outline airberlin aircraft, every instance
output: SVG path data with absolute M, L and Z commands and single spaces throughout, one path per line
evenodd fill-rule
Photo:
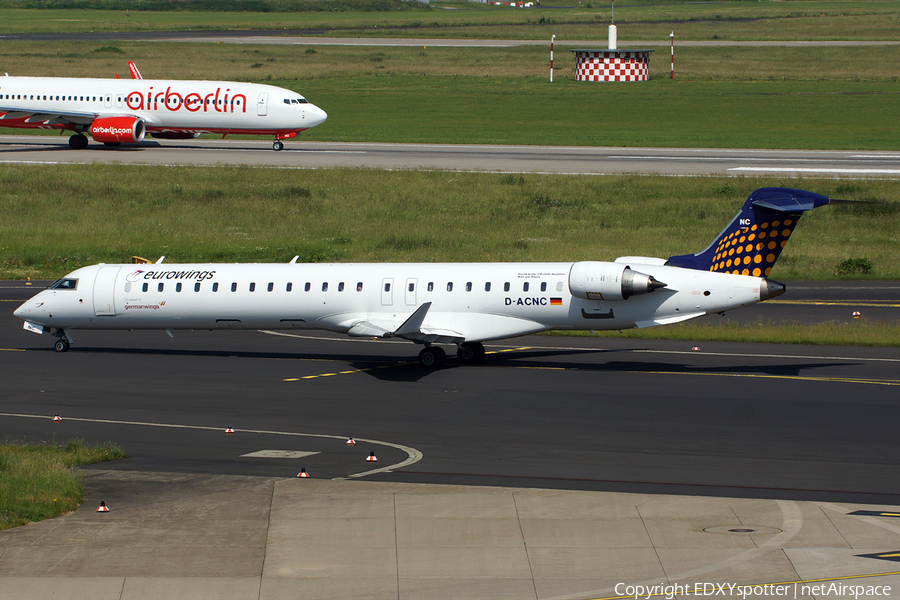
M 424 346 L 418 360 L 424 367 L 439 367 L 447 356 L 440 344 L 455 345 L 460 362 L 477 363 L 484 355 L 483 342 L 551 330 L 614 330 L 671 324 L 764 301 L 784 293 L 785 285 L 766 278 L 803 213 L 832 201 L 827 197 L 802 190 L 765 187 L 752 193 L 734 219 L 706 249 L 694 254 L 657 258 L 630 256 L 607 262 L 403 264 L 306 264 L 294 262 L 277 264 L 161 264 L 102 264 L 76 269 L 16 309 L 27 331 L 54 334 L 56 351 L 68 351 L 73 329 L 129 330 L 226 329 L 325 329 L 357 337 L 405 339 Z
M 141 142 L 148 132 L 152 137 L 167 139 L 193 139 L 202 133 L 274 135 L 273 149 L 280 150 L 284 147 L 282 140 L 295 137 L 302 131 L 323 123 L 327 117 L 326 113 L 295 92 L 269 85 L 233 82 L 188 80 L 143 80 L 133 63 L 129 63 L 133 79 L 104 79 L 25 77 L 0 77 L 0 127 L 73 130 L 68 142 L 72 149 L 83 149 L 88 145 L 87 133 L 96 141 L 109 145 Z

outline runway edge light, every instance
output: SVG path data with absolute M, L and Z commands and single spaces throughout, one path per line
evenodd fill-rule
M 109 508 L 106 506 L 105 501 L 101 501 L 99 506 L 96 510 L 96 512 L 109 512 Z
M 376 457 L 374 452 L 370 452 L 370 454 L 366 459 L 367 462 L 377 462 L 377 457 Z
M 55 422 L 61 422 L 61 419 L 59 415 L 57 414 L 53 417 L 52 421 Z
M 235 433 L 235 431 L 233 428 L 229 427 L 225 430 L 225 432 L 227 435 L 231 435 Z
M 356 445 L 356 440 L 355 442 L 354 438 L 351 437 L 347 439 L 346 444 L 346 445 L 351 446 Z
M 301 468 L 301 469 L 297 476 L 299 478 L 308 478 L 309 476 L 305 468 Z

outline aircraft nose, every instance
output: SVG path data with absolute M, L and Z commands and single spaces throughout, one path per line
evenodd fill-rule
M 316 126 L 326 121 L 328 116 L 326 112 L 320 108 L 312 104 L 309 111 L 309 115 L 313 123 L 311 126 Z

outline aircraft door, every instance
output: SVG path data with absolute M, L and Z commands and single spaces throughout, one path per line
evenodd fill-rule
M 260 93 L 259 96 L 257 106 L 258 112 L 258 116 L 267 116 L 267 109 L 268 93 Z
M 121 94 L 117 94 L 115 103 L 117 108 L 123 108 L 124 104 L 123 96 Z
M 94 281 L 93 294 L 93 303 L 96 316 L 116 316 L 115 299 L 115 285 L 116 279 L 121 267 L 105 266 L 101 266 L 98 271 Z
M 111 94 L 107 94 L 104 98 L 104 105 L 107 109 L 112 107 L 112 98 Z
M 381 302 L 383 306 L 392 306 L 393 290 L 393 278 L 383 278 L 381 297 Z
M 414 306 L 417 304 L 416 299 L 416 293 L 417 279 L 413 278 L 409 278 L 406 282 L 405 300 L 407 306 Z

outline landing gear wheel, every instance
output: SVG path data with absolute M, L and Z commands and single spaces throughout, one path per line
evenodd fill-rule
M 78 150 L 79 149 L 83 149 L 87 147 L 88 143 L 87 137 L 79 133 L 69 137 L 68 141 L 70 148 Z
M 445 363 L 446 354 L 442 348 L 438 347 L 425 347 L 419 354 L 418 360 L 421 366 L 426 368 L 433 369 L 440 368 Z
M 64 339 L 60 339 L 55 342 L 54 347 L 55 352 L 66 352 L 70 349 L 70 344 L 68 340 Z
M 277 151 L 281 151 L 284 147 L 283 141 L 277 140 L 273 142 L 273 150 Z
M 467 342 L 462 344 L 458 347 L 457 354 L 460 361 L 466 364 L 476 364 L 482 361 L 485 354 L 484 346 L 479 342 Z

